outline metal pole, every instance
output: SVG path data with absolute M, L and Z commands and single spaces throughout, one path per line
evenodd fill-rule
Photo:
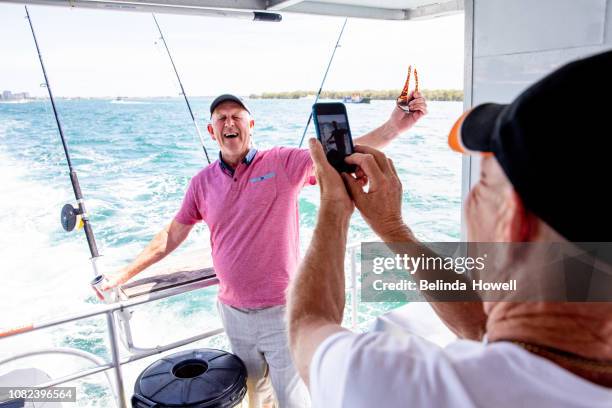
M 101 255 L 99 255 L 95 239 L 89 220 L 76 171 L 73 169 L 72 164 L 65 139 L 62 125 L 59 117 L 50 85 L 40 50 L 27 6 L 25 6 L 26 15 L 31 29 L 45 81 L 46 88 L 47 88 L 55 118 L 68 166 L 71 183 L 83 222 L 84 229 L 91 255 L 91 260 L 95 275 L 98 275 L 96 264 L 96 259 Z
M 169 48 L 163 35 L 162 31 L 154 14 L 152 14 L 154 20 L 164 45 L 178 81 L 180 86 L 182 96 L 183 96 L 187 106 L 190 115 L 194 125 L 207 161 L 209 165 L 211 162 L 206 148 L 204 142 L 203 138 L 194 115 L 189 101 L 183 86 L 181 79 L 170 52 Z
M 351 292 L 351 316 L 352 330 L 357 328 L 358 305 L 357 298 L 357 281 L 356 256 L 356 249 L 354 246 L 350 251 L 350 258 Z
M 100 315 L 110 312 L 119 311 L 131 307 L 162 299 L 187 292 L 218 284 L 218 280 L 215 276 L 203 282 L 198 281 L 176 287 L 170 288 L 151 294 L 144 296 L 140 296 L 131 300 L 118 302 L 111 304 L 100 306 L 94 310 L 74 314 L 55 319 L 31 323 L 0 332 L 0 338 L 16 336 L 50 327 L 60 324 Z
M 323 78 L 319 89 L 316 96 L 315 103 L 317 103 L 319 99 L 321 93 L 327 76 L 334 57 L 337 49 L 341 46 L 339 44 L 343 34 L 346 25 L 349 18 L 345 18 L 344 22 L 339 35 L 335 46 L 328 64 Z M 301 148 L 310 123 L 312 119 L 312 111 L 311 111 L 306 125 L 303 132 L 299 145 L 300 149 Z
M 133 355 L 123 358 L 119 362 L 120 366 L 158 354 L 207 338 L 220 334 L 224 332 L 224 328 L 217 328 L 206 332 L 202 334 L 178 341 L 165 346 L 152 349 Z M 50 380 L 35 386 L 36 389 L 44 389 L 94 375 L 100 373 L 108 371 L 114 368 L 113 363 L 98 364 L 96 367 L 79 371 L 75 373 L 62 377 L 58 379 Z M 19 358 L 29 357 L 30 353 L 23 353 L 16 357 Z M 16 358 L 10 358 L 0 363 L 1 364 L 16 360 Z M 62 353 L 61 347 L 57 353 Z M 31 355 L 36 355 L 40 353 L 35 352 Z M 54 350 L 50 349 L 48 351 L 52 352 Z
M 116 387 L 116 394 L 118 406 L 122 408 L 127 407 L 125 396 L 125 391 L 123 382 L 122 371 L 118 346 L 118 341 L 116 335 L 116 330 L 115 323 L 112 312 L 108 311 L 106 314 L 107 324 L 109 332 L 109 336 L 111 352 L 112 362 L 114 368 Z

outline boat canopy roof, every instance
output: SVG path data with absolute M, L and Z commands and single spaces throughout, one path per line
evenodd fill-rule
M 464 6 L 463 0 L 388 0 L 319 0 L 315 1 L 305 0 L 256 0 L 252 3 L 261 3 L 266 11 L 280 11 L 311 14 L 393 20 L 407 20 L 441 16 L 462 11 Z
M 271 18 L 266 18 L 265 13 L 276 13 L 285 12 L 318 15 L 338 16 L 385 20 L 410 20 L 430 18 L 461 12 L 464 8 L 464 0 L 318 0 L 314 1 L 308 0 L 0 0 L 0 2 L 9 2 L 27 4 L 50 5 L 80 8 L 89 8 L 124 11 L 138 11 L 147 12 L 245 18 L 275 21 Z

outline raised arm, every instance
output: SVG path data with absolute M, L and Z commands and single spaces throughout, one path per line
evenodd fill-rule
M 127 281 L 148 267 L 164 258 L 180 245 L 187 237 L 194 225 L 186 225 L 173 220 L 171 223 L 158 233 L 141 253 L 136 258 L 133 262 L 121 270 L 119 273 L 107 276 L 108 284 L 101 289 L 105 290 L 117 286 Z
M 335 333 L 344 330 L 340 325 L 343 315 L 345 300 L 344 256 L 350 217 L 354 208 L 339 174 L 327 161 L 321 145 L 314 138 L 309 143 L 316 174 L 321 190 L 321 202 L 317 222 L 309 248 L 290 286 L 288 300 L 288 317 L 290 346 L 293 358 L 300 375 L 308 386 L 310 364 L 316 350 L 325 339 Z
M 361 146 L 356 146 L 357 153 L 347 158 L 347 162 L 359 166 L 367 178 L 370 187 L 366 193 L 363 189 L 363 181 L 352 178 L 346 178 L 352 198 L 364 219 L 381 239 L 388 244 L 389 248 L 398 253 L 410 250 L 415 251 L 416 246 L 402 245 L 408 243 L 420 244 L 408 226 L 404 222 L 401 215 L 402 195 L 402 186 L 392 161 L 382 153 L 372 148 Z M 459 337 L 477 340 L 481 339 L 485 332 L 486 316 L 484 312 L 482 302 L 473 301 L 459 302 L 441 302 L 431 301 L 431 305 L 443 322 Z M 416 271 L 415 278 L 431 278 L 432 273 L 438 273 L 440 278 L 460 279 L 460 276 L 451 271 L 426 271 L 430 276 L 425 276 L 423 271 Z M 417 256 L 428 249 L 420 247 L 418 253 L 409 253 L 410 256 Z
M 420 92 L 416 92 L 409 98 L 412 98 L 409 104 L 411 111 L 407 113 L 395 106 L 388 120 L 379 127 L 364 135 L 355 139 L 353 143 L 368 146 L 378 149 L 382 149 L 401 134 L 408 130 L 421 118 L 427 114 L 427 104 L 425 99 Z

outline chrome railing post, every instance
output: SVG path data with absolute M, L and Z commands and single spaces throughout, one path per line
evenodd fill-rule
M 112 311 L 107 311 L 106 314 L 107 323 L 109 334 L 112 362 L 115 375 L 116 387 L 117 405 L 121 408 L 127 408 L 125 397 L 125 392 L 123 383 L 123 379 L 119 353 L 115 322 Z
M 357 273 L 356 256 L 357 252 L 355 246 L 351 247 L 349 252 L 350 260 L 351 287 L 351 326 L 353 330 L 356 329 L 357 325 L 358 304 L 357 299 Z

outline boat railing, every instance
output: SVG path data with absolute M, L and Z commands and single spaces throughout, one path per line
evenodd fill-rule
M 220 327 L 161 346 L 150 348 L 136 347 L 133 342 L 130 321 L 132 313 L 131 308 L 218 284 L 218 280 L 214 274 L 209 274 L 200 280 L 180 283 L 168 288 L 136 296 L 131 299 L 119 301 L 111 304 L 98 305 L 92 310 L 84 311 L 59 318 L 47 320 L 1 332 L 0 339 L 17 336 L 32 332 L 99 316 L 105 316 L 110 348 L 110 362 L 103 361 L 100 357 L 82 350 L 63 347 L 28 351 L 0 360 L 0 366 L 28 357 L 44 354 L 58 353 L 71 355 L 89 360 L 95 366 L 64 376 L 31 386 L 37 389 L 43 389 L 64 384 L 100 373 L 105 373 L 111 392 L 119 407 L 127 407 L 122 368 L 123 365 L 180 347 L 223 333 L 224 329 Z M 360 243 L 347 245 L 347 251 L 350 274 L 351 312 L 350 324 L 352 328 L 357 328 L 358 308 L 358 267 L 357 256 Z M 131 354 L 121 358 L 119 351 L 120 341 Z M 15 400 L 0 398 L 0 406 Z
M 118 344 L 121 339 L 117 329 L 117 322 L 121 323 L 124 329 L 128 328 L 127 333 L 131 333 L 129 326 L 129 318 L 125 318 L 127 312 L 134 307 L 198 289 L 214 285 L 219 283 L 215 276 L 203 282 L 193 282 L 129 300 L 106 305 L 101 305 L 92 310 L 69 315 L 61 318 L 38 322 L 27 326 L 10 330 L 0 334 L 0 338 L 11 337 L 69 323 L 104 315 L 106 319 L 106 327 L 110 343 L 111 361 L 107 363 L 96 362 L 94 367 L 81 370 L 75 373 L 35 385 L 36 389 L 43 389 L 63 384 L 112 369 L 116 389 L 112 388 L 113 384 L 109 384 L 115 396 L 119 407 L 126 407 L 125 392 L 123 384 L 122 366 L 135 361 L 198 341 L 222 333 L 223 328 L 217 328 L 166 345 L 148 349 L 140 349 L 136 352 L 132 349 L 132 354 L 126 357 L 120 357 Z M 27 357 L 40 354 L 41 350 L 29 351 L 0 361 L 0 366 Z M 65 350 L 57 352 L 66 354 Z M 46 350 L 47 355 L 52 350 Z

